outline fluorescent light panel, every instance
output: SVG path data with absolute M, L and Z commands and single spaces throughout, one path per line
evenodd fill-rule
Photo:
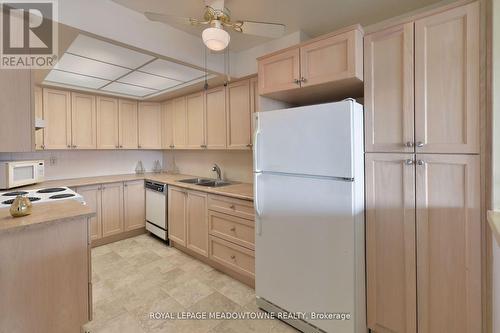
M 135 71 L 119 79 L 118 82 L 132 84 L 149 88 L 158 90 L 162 90 L 170 88 L 177 85 L 181 84 L 182 82 L 165 78 L 160 76 L 153 75 Z
M 157 91 L 152 89 L 131 85 L 117 82 L 113 82 L 107 86 L 102 88 L 101 90 L 111 92 L 128 95 L 142 97 L 156 92 Z
M 186 82 L 204 76 L 204 72 L 190 67 L 161 59 L 158 59 L 140 68 L 139 71 L 147 73 L 154 74 L 181 81 Z
M 155 57 L 119 46 L 97 39 L 80 34 L 72 43 L 68 49 L 67 52 L 83 56 L 101 61 L 126 67 L 132 69 L 134 69 L 154 59 Z
M 124 75 L 131 71 L 125 68 L 112 65 L 70 54 L 65 53 L 58 62 L 54 68 L 74 73 L 86 75 L 109 80 L 114 80 Z
M 72 73 L 65 72 L 53 69 L 49 73 L 45 78 L 46 81 L 80 87 L 88 88 L 93 89 L 97 89 L 101 87 L 110 82 L 111 81 L 90 77 L 86 76 Z

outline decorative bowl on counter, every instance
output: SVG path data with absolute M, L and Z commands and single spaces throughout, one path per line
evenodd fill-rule
M 14 201 L 10 207 L 10 214 L 14 217 L 20 217 L 28 215 L 30 215 L 32 211 L 32 205 L 28 197 L 20 195 L 14 199 Z

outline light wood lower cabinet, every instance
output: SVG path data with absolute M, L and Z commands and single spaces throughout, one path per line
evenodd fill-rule
M 187 200 L 186 241 L 186 247 L 198 253 L 203 256 L 208 257 L 208 231 L 207 208 L 207 194 L 201 192 L 187 191 Z
M 473 333 L 481 331 L 482 316 L 481 303 L 481 228 L 480 205 L 480 157 L 476 155 L 398 154 L 366 154 L 366 190 L 367 272 L 368 326 L 375 332 L 417 332 L 433 333 L 444 332 L 460 332 Z
M 113 183 L 111 184 L 106 184 L 102 185 L 102 223 L 102 229 L 103 237 L 106 237 L 118 234 L 124 231 L 123 210 L 123 183 Z
M 145 189 L 143 180 L 124 182 L 123 194 L 124 208 L 124 231 L 128 231 L 137 229 L 145 227 L 146 216 L 145 209 Z
M 169 239 L 182 246 L 186 246 L 186 223 L 187 211 L 186 213 L 187 205 L 187 191 L 181 188 L 169 186 L 168 189 L 168 235 Z
M 96 212 L 96 215 L 90 219 L 90 236 L 92 241 L 102 238 L 102 218 L 101 209 L 102 205 L 101 194 L 101 185 L 90 185 L 76 188 L 75 190 L 78 194 L 82 195 L 86 203 L 90 208 Z

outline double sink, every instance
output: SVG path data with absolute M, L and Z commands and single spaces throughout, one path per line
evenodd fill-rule
M 232 183 L 221 180 L 208 179 L 202 178 L 193 178 L 191 179 L 187 179 L 179 180 L 179 182 L 196 185 L 208 187 L 220 187 L 225 186 L 233 184 Z

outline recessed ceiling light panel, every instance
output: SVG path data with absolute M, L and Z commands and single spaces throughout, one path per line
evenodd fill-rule
M 101 90 L 105 91 L 134 96 L 140 97 L 144 97 L 145 96 L 156 92 L 156 90 L 146 88 L 133 85 L 126 84 L 117 82 L 112 82 L 112 83 L 101 89 Z
M 152 74 L 154 74 L 181 81 L 185 82 L 190 81 L 203 76 L 205 73 L 199 70 L 173 62 L 160 59 L 154 61 L 139 69 L 140 71 Z
M 73 42 L 68 49 L 67 52 L 79 55 L 109 63 L 114 64 L 132 69 L 134 69 L 154 59 L 154 56 L 149 55 L 97 39 L 80 34 Z
M 167 89 L 180 84 L 183 82 L 165 78 L 160 76 L 135 71 L 118 80 L 120 82 L 125 83 L 132 84 L 149 88 L 159 90 Z
M 97 89 L 101 87 L 110 82 L 111 81 L 90 77 L 82 75 L 65 72 L 57 70 L 51 70 L 47 76 L 45 77 L 45 81 L 47 81 L 60 84 L 69 85 L 77 87 L 81 87 L 93 89 Z
M 65 53 L 58 62 L 55 67 L 55 69 L 63 70 L 69 72 L 110 80 L 114 80 L 124 75 L 131 71 L 125 68 L 104 63 L 86 58 Z

